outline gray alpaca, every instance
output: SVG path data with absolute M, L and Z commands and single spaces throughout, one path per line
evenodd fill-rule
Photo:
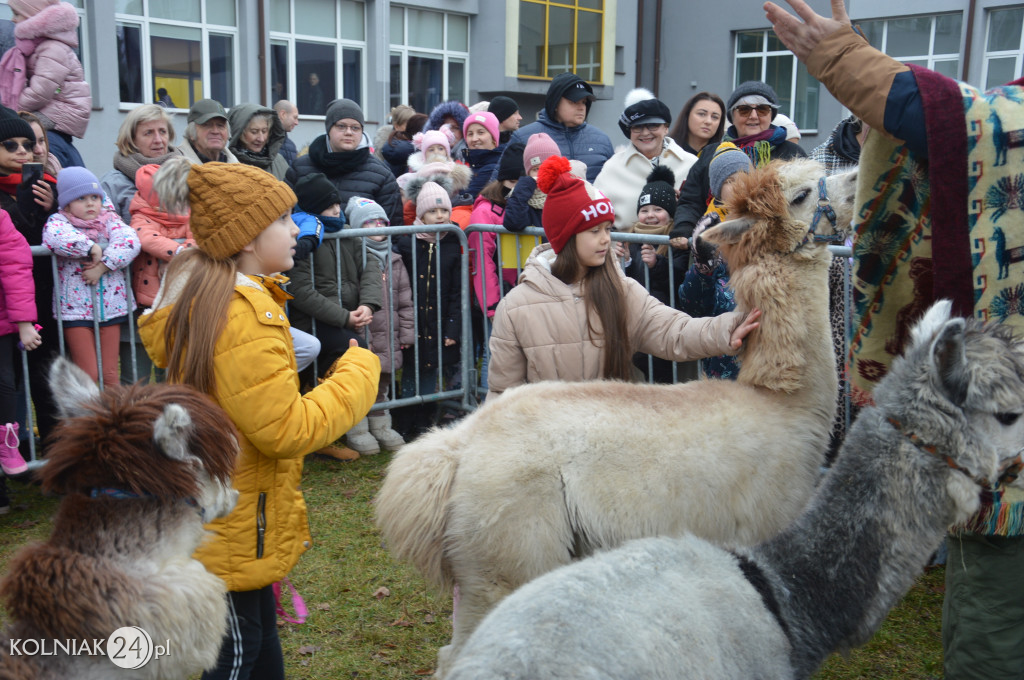
M 451 670 L 449 680 L 500 678 L 655 679 L 659 678 L 770 679 L 808 678 L 829 654 L 866 643 L 914 581 L 949 528 L 976 511 L 983 486 L 995 481 L 1019 457 L 1024 429 L 1024 344 L 1005 327 L 949 317 L 949 302 L 935 304 L 913 331 L 911 346 L 875 390 L 876 406 L 865 409 L 854 425 L 836 463 L 803 514 L 782 534 L 749 550 L 728 551 L 695 537 L 641 539 L 551 572 L 523 586 L 489 614 L 466 643 Z

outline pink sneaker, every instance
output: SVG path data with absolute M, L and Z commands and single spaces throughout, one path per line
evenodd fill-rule
M 0 444 L 0 468 L 6 476 L 15 476 L 27 472 L 27 464 L 20 454 L 18 447 L 18 423 L 8 423 L 3 426 L 4 429 L 3 440 Z

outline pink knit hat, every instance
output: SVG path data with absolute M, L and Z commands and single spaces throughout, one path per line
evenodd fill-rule
M 34 16 L 44 9 L 49 6 L 58 4 L 59 0 L 9 0 L 8 4 L 11 10 L 26 17 Z
M 472 113 L 468 115 L 463 124 L 463 136 L 467 135 L 469 126 L 473 124 L 478 124 L 483 126 L 491 135 L 495 145 L 499 145 L 499 122 L 494 114 L 487 111 Z
M 416 211 L 417 218 L 421 218 L 423 214 L 429 210 L 436 208 L 443 208 L 450 211 L 452 206 L 448 192 L 438 184 L 434 182 L 425 182 L 422 186 L 417 197 Z
M 537 133 L 530 136 L 526 145 L 524 152 L 524 170 L 527 174 L 532 168 L 538 168 L 547 158 L 560 154 L 559 147 L 550 136 L 545 133 Z
M 442 145 L 450 157 L 451 150 L 449 137 L 444 132 L 437 130 L 429 130 L 418 134 L 414 136 L 414 143 L 420 151 L 424 151 L 434 145 Z

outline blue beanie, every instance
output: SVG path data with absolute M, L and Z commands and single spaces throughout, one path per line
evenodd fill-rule
M 105 194 L 96 176 L 86 168 L 78 166 L 65 167 L 57 176 L 57 195 L 59 208 L 63 209 L 72 201 L 81 197 L 94 194 L 103 198 Z

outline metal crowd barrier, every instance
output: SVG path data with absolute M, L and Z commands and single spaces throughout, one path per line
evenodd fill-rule
M 421 364 L 417 337 L 420 326 L 418 292 L 415 285 L 419 272 L 415 258 L 406 265 L 412 290 L 417 341 L 412 362 L 403 366 L 402 372 L 413 370 L 416 388 L 413 394 L 397 394 L 400 383 L 396 370 L 390 374 L 389 400 L 374 405 L 374 411 L 417 404 L 441 402 L 464 411 L 474 410 L 486 392 L 486 385 L 478 383 L 477 359 L 473 335 L 473 290 L 470 278 L 471 260 L 477 272 L 483 272 L 484 251 L 470 251 L 467 236 L 476 233 L 492 233 L 498 236 L 496 245 L 497 273 L 501 281 L 503 264 L 514 264 L 517 279 L 533 247 L 544 235 L 542 228 L 528 228 L 521 232 L 513 232 L 491 225 L 470 225 L 464 230 L 455 225 L 412 226 L 347 229 L 324 236 L 325 240 L 384 235 L 392 253 L 386 279 L 391 286 L 394 281 L 393 270 L 399 254 L 393 250 L 393 237 L 412 234 L 413 248 L 424 247 L 415 233 L 444 233 L 446 238 L 456 238 L 461 251 L 459 271 L 461 330 L 459 363 L 455 370 L 446 370 L 443 360 L 443 338 L 437 337 L 438 375 L 442 382 L 432 394 L 420 391 Z M 137 353 L 146 351 L 140 346 L 134 315 L 129 314 L 127 334 L 122 334 L 122 342 L 128 341 L 131 366 L 127 376 L 122 358 L 122 383 L 152 378 L 138 373 Z M 22 350 L 23 383 L 26 409 L 26 432 L 29 438 L 31 455 L 30 466 L 41 465 L 33 432 L 34 421 L 26 352 Z M 668 244 L 669 237 L 613 232 L 612 240 L 630 243 L 647 243 L 657 246 Z M 845 267 L 844 300 L 850 301 L 850 247 L 829 246 L 834 255 L 842 257 Z M 32 251 L 34 257 L 51 257 L 55 287 L 59 290 L 56 261 L 46 246 L 33 246 Z M 394 314 L 387 317 L 388 353 L 392 355 L 402 351 L 394 342 Z M 486 313 L 482 313 L 484 330 L 482 348 L 484 362 L 489 355 L 486 348 L 492 324 Z M 94 320 L 98 369 L 101 387 L 103 370 L 99 341 L 99 320 Z M 674 306 L 679 283 L 669 267 L 670 300 Z M 63 320 L 58 310 L 59 353 L 67 355 L 63 335 Z M 437 285 L 438 329 L 442 324 L 441 285 Z M 339 284 L 336 295 L 341 299 L 341 261 L 339 257 L 334 260 Z M 491 303 L 484 285 L 481 308 L 486 309 Z M 450 376 L 458 375 L 460 379 L 448 385 L 442 384 L 446 373 Z M 846 304 L 846 332 L 850 335 L 850 305 Z M 362 243 L 363 263 L 373 256 Z M 435 256 L 439 271 L 441 249 L 435 249 Z M 650 279 L 647 271 L 644 284 L 650 290 Z M 847 418 L 849 422 L 849 394 L 847 390 Z M 317 375 L 323 367 L 314 362 Z M 499 296 L 504 297 L 504 288 L 499 285 Z M 128 294 L 133 296 L 128 275 Z M 315 273 L 311 263 L 311 275 L 315 283 Z M 314 319 L 312 332 L 316 336 L 316 323 Z M 94 309 L 99 306 L 94 296 Z M 396 299 L 392 288 L 391 299 Z

